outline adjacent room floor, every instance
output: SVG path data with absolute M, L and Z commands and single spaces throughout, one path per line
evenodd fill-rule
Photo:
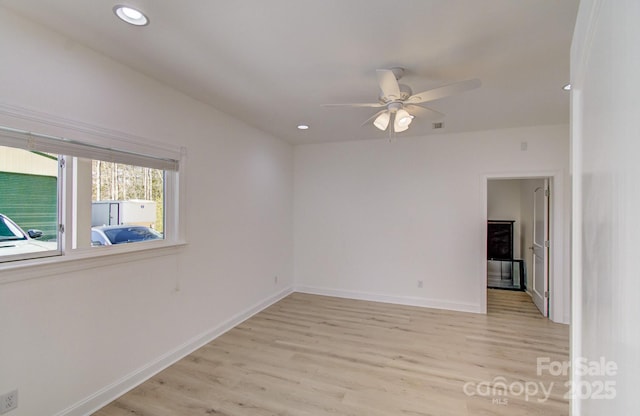
M 96 413 L 95 416 L 146 415 L 150 416 L 181 415 L 360 415 L 364 416 L 419 415 L 461 416 L 466 415 L 569 415 L 569 405 L 565 397 L 567 376 L 553 377 L 546 371 L 537 376 L 537 358 L 551 362 L 568 360 L 569 342 L 569 326 L 551 323 L 541 316 L 525 292 L 488 290 L 488 315 L 455 312 L 295 293 L 256 315 L 157 375 Z

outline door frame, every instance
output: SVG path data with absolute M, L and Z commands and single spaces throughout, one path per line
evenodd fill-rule
M 565 195 L 565 173 L 560 170 L 555 171 L 540 171 L 489 173 L 481 175 L 481 205 L 480 210 L 482 222 L 482 240 L 480 244 L 482 257 L 478 259 L 480 273 L 477 290 L 480 300 L 480 312 L 487 314 L 487 276 L 486 257 L 487 235 L 486 225 L 488 218 L 487 208 L 488 202 L 488 181 L 496 179 L 537 179 L 548 178 L 551 196 L 549 206 L 549 236 L 550 246 L 548 262 L 549 266 L 549 319 L 555 322 L 570 323 L 570 243 L 570 212 L 567 199 Z

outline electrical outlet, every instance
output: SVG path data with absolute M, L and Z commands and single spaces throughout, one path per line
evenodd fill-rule
M 417 283 L 417 287 L 419 288 L 423 288 L 423 280 L 418 280 Z
M 17 408 L 18 404 L 18 392 L 19 391 L 15 390 L 0 396 L 0 414 L 6 413 Z

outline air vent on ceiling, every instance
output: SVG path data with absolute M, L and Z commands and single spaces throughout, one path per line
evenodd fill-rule
M 444 127 L 444 123 L 442 122 L 435 122 L 432 125 L 434 130 L 435 129 L 442 129 Z

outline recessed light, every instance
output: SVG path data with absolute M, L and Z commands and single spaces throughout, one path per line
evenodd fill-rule
M 563 90 L 568 91 L 572 90 L 571 89 L 571 84 L 570 83 L 563 86 Z
M 303 124 L 301 124 L 296 127 L 300 130 L 305 130 L 309 129 L 309 125 Z
M 134 8 L 127 6 L 122 5 L 118 5 L 113 8 L 113 10 L 117 17 L 126 22 L 133 25 L 138 26 L 144 26 L 149 23 L 149 19 L 140 11 Z

